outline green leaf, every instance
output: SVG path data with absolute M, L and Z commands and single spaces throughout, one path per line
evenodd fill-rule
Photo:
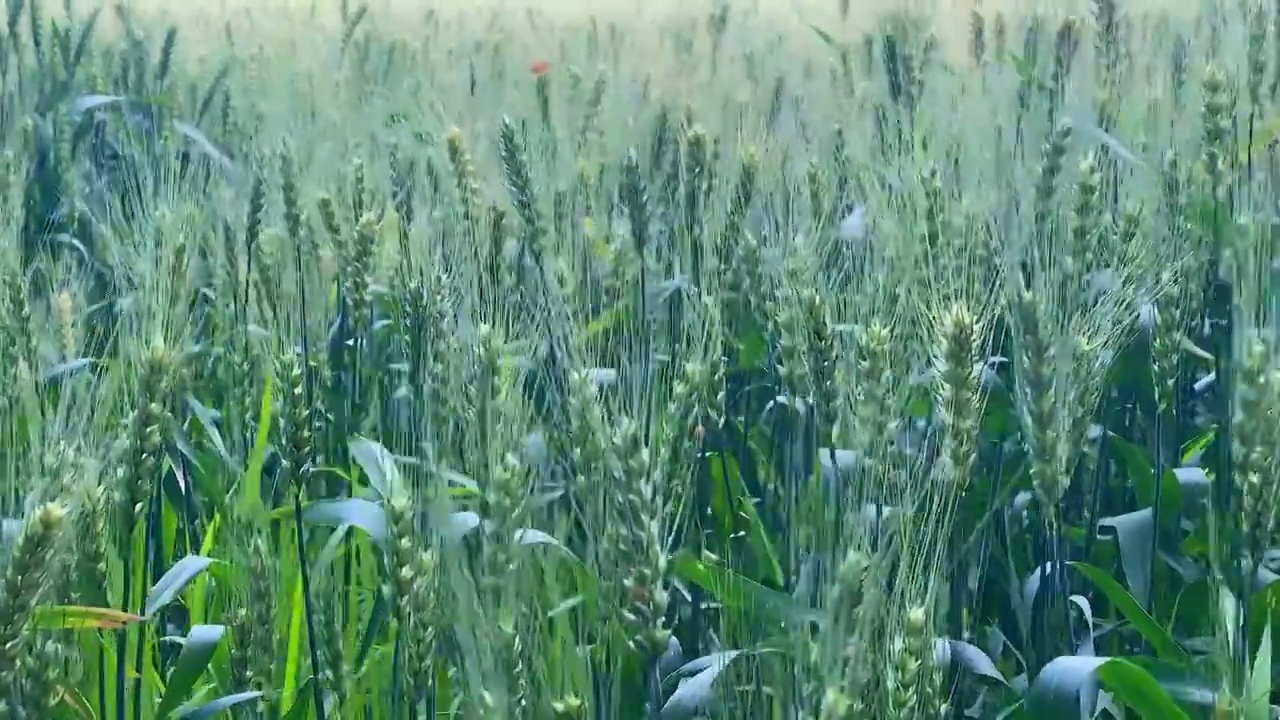
M 1175 663 L 1182 663 L 1188 660 L 1190 656 L 1177 642 L 1137 601 L 1125 588 L 1106 571 L 1084 562 L 1069 562 L 1068 564 L 1092 583 L 1136 630 L 1156 649 L 1156 654 L 1163 660 Z
M 1043 667 L 1030 686 L 1025 699 L 1025 714 L 1038 720 L 1078 720 L 1092 716 L 1096 704 L 1098 687 L 1095 672 L 1108 658 L 1072 655 L 1055 658 Z
M 842 44 L 834 38 L 831 34 L 824 30 L 813 24 L 810 24 L 810 27 L 815 34 L 830 48 L 838 50 L 842 48 Z
M 142 616 L 110 608 L 57 605 L 43 605 L 35 608 L 31 620 L 33 627 L 40 629 L 120 629 L 129 624 L 143 620 Z
M 349 448 L 353 457 L 372 486 L 382 498 L 400 497 L 405 491 L 401 475 L 393 455 L 381 444 L 363 437 L 354 437 L 349 442 Z
M 307 716 L 312 702 L 312 694 L 311 687 L 316 681 L 315 676 L 308 676 L 306 680 L 299 686 L 296 698 L 294 702 L 288 711 L 280 720 L 304 720 Z
M 1171 635 L 1142 608 L 1130 593 L 1115 580 L 1106 571 L 1083 562 L 1069 562 L 1068 565 L 1090 581 L 1154 648 L 1158 657 L 1165 660 L 1180 663 L 1187 662 L 1190 658 L 1186 651 L 1178 645 Z
M 247 467 L 241 480 L 239 507 L 242 512 L 250 517 L 260 516 L 264 511 L 262 496 L 262 474 L 269 443 L 272 412 L 272 375 L 267 373 L 261 402 L 259 417 L 254 446 Z
M 191 581 L 205 571 L 215 561 L 208 557 L 196 555 L 188 555 L 173 565 L 148 592 L 145 605 L 145 618 L 151 618 L 161 609 L 173 601 Z
M 451 513 L 447 516 L 443 530 L 444 536 L 451 541 L 458 541 L 481 525 L 481 518 L 475 511 L 457 511 Z
M 1133 484 L 1139 505 L 1146 507 L 1154 507 L 1156 498 L 1155 471 L 1151 460 L 1146 450 L 1114 434 L 1108 434 L 1107 443 L 1113 449 L 1125 472 Z M 1176 474 L 1171 468 L 1166 467 L 1160 480 L 1160 522 L 1162 528 L 1175 527 L 1183 507 L 1183 491 Z
M 377 544 L 382 545 L 386 543 L 388 530 L 384 509 L 379 503 L 359 498 L 347 498 L 335 500 L 324 500 L 311 503 L 303 510 L 303 519 L 306 523 L 330 527 L 339 527 L 343 525 L 350 525 L 361 529 Z
M 1204 431 L 1183 446 L 1180 460 L 1183 465 L 1191 462 L 1206 451 L 1212 443 L 1217 433 L 1217 426 L 1214 425 Z
M 1115 700 L 1136 712 L 1138 716 L 1147 720 L 1189 720 L 1188 716 L 1173 700 L 1150 673 L 1141 667 L 1122 658 L 1112 658 L 1096 669 L 1096 675 Z
M 1270 700 L 1272 673 L 1272 643 L 1271 626 L 1269 622 L 1264 629 L 1261 641 L 1258 646 L 1250 678 L 1248 695 L 1245 700 L 1245 720 L 1271 720 Z
M 714 697 L 714 683 L 723 670 L 737 657 L 743 653 L 739 649 L 702 657 L 687 664 L 675 674 L 684 674 L 700 667 L 693 676 L 683 681 L 663 706 L 660 715 L 661 720 L 685 720 L 708 708 Z
M 1108 528 L 1114 531 L 1118 545 L 1122 565 L 1129 590 L 1142 608 L 1150 608 L 1149 592 L 1151 587 L 1152 547 L 1155 530 L 1152 509 L 1147 508 L 1122 515 L 1100 519 L 1098 523 L 1099 529 Z
M 817 622 L 822 617 L 819 612 L 801 605 L 789 595 L 767 588 L 729 569 L 697 560 L 687 549 L 676 555 L 670 564 L 676 577 L 701 587 L 727 607 L 743 610 L 768 612 L 774 614 L 779 620 L 805 622 Z
M 177 710 L 187 698 L 212 659 L 226 632 L 225 625 L 196 625 L 191 628 L 167 683 L 156 716 L 164 719 Z
M 262 691 L 248 691 L 225 696 L 214 700 L 198 708 L 183 712 L 180 716 L 183 720 L 206 720 L 229 708 L 242 703 L 263 697 Z
M 935 656 L 940 667 L 948 667 L 953 663 L 958 667 L 982 679 L 992 681 L 1001 686 L 1008 687 L 1009 683 L 990 657 L 981 649 L 971 643 L 945 638 L 935 639 Z
M 227 465 L 234 467 L 235 463 L 232 460 L 214 418 L 213 411 L 201 403 L 193 395 L 188 395 L 186 399 L 187 403 L 216 451 Z

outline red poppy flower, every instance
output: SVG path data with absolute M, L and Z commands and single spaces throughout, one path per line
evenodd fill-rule
M 550 67 L 550 63 L 545 60 L 536 60 L 530 64 L 530 71 L 533 75 L 538 76 L 542 75 L 549 71 Z

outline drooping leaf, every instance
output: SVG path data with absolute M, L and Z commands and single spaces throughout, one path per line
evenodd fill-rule
M 31 620 L 33 627 L 41 629 L 122 629 L 129 624 L 143 620 L 142 616 L 110 608 L 57 605 L 43 605 L 35 608 Z
M 170 674 L 157 713 L 157 718 L 165 718 L 174 713 L 187 698 L 208 666 L 226 632 L 225 625 L 196 625 L 191 628 L 173 670 Z
M 1150 608 L 1149 591 L 1151 587 L 1151 577 L 1153 538 L 1155 532 L 1152 508 L 1144 509 L 1113 517 L 1102 518 L 1098 522 L 1098 528 L 1108 528 L 1115 533 L 1127 585 L 1130 592 L 1142 608 Z
M 1175 641 L 1173 637 L 1140 606 L 1133 596 L 1104 570 L 1083 562 L 1071 562 L 1067 564 L 1091 582 L 1154 648 L 1158 657 L 1168 661 L 1181 663 L 1189 659 L 1187 652 Z
M 939 667 L 949 667 L 953 663 L 958 667 L 982 679 L 993 682 L 1008 688 L 1008 682 L 990 657 L 981 649 L 971 643 L 945 638 L 937 638 L 935 642 L 935 658 Z
M 457 511 L 449 514 L 445 522 L 444 531 L 445 538 L 451 541 L 459 541 L 472 531 L 481 525 L 481 517 L 473 511 Z
M 261 691 L 248 691 L 228 695 L 214 700 L 198 708 L 183 712 L 180 716 L 183 720 L 205 720 L 216 716 L 223 711 L 242 703 L 258 699 L 264 695 Z
M 384 510 L 381 504 L 360 498 L 346 498 L 342 499 L 317 501 L 309 504 L 304 508 L 303 515 L 304 522 L 329 527 L 348 525 L 361 529 L 377 544 L 382 545 L 386 543 L 388 529 Z
M 577 560 L 576 555 L 557 538 L 543 531 L 533 528 L 524 528 L 515 531 L 514 540 L 517 544 L 528 546 L 546 545 L 565 553 L 571 558 Z
M 1113 699 L 1132 710 L 1145 720 L 1189 720 L 1188 716 L 1150 674 L 1145 669 L 1122 658 L 1111 658 L 1096 669 L 1096 675 Z
M 677 674 L 693 672 L 689 667 L 702 668 L 680 684 L 661 709 L 661 720 L 683 720 L 693 717 L 701 711 L 706 710 L 715 698 L 714 684 L 723 671 L 743 651 L 733 650 L 706 656 L 686 664 Z
M 74 116 L 79 116 L 91 111 L 125 100 L 124 96 L 99 94 L 90 94 L 76 98 L 71 104 L 71 114 Z
M 1025 715 L 1042 720 L 1082 720 L 1091 717 L 1097 702 L 1098 684 L 1095 673 L 1109 658 L 1071 655 L 1055 658 L 1043 667 L 1029 687 L 1025 700 Z
M 229 465 L 234 465 L 215 421 L 213 411 L 201 403 L 193 395 L 188 395 L 186 399 L 188 406 L 204 431 L 210 442 L 223 460 Z
M 91 358 L 81 358 L 59 363 L 43 372 L 41 379 L 45 385 L 56 385 L 67 379 L 75 376 L 93 365 L 95 361 Z
M 202 573 L 215 561 L 211 558 L 198 555 L 188 555 L 173 565 L 148 592 L 145 605 L 145 617 L 150 618 L 176 598 L 191 581 Z
M 212 160 L 224 170 L 233 181 L 237 178 L 235 166 L 227 156 L 220 150 L 213 143 L 201 130 L 187 122 L 175 119 L 172 123 L 175 130 L 192 141 L 201 152 Z
M 391 498 L 400 497 L 405 491 L 400 472 L 393 455 L 381 444 L 363 437 L 354 437 L 349 442 L 349 448 L 353 457 L 372 486 L 382 498 Z

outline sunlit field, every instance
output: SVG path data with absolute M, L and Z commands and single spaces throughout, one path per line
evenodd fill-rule
M 1275 295 L 1280 144 L 1280 7 L 1263 0 L 1181 4 L 1156 0 L 1020 3 L 713 2 L 139 2 L 101 6 L 9 0 L 0 40 L 0 720 L 428 720 L 910 720 L 1103 718 L 1268 720 L 1276 716 L 1273 630 L 1280 617 L 1280 340 Z

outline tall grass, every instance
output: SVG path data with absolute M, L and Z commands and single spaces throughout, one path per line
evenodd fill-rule
M 51 7 L 13 0 L 0 39 L 0 409 L 4 577 L 0 598 L 0 718 L 630 718 L 923 719 L 973 717 L 1271 718 L 1280 394 L 1274 294 L 1280 15 L 1257 0 L 1167 10 L 1097 0 L 1086 8 L 974 6 L 936 16 L 926 7 L 686 7 L 655 20 L 530 11 L 416 12 L 344 2 L 170 24 L 154 6 Z

